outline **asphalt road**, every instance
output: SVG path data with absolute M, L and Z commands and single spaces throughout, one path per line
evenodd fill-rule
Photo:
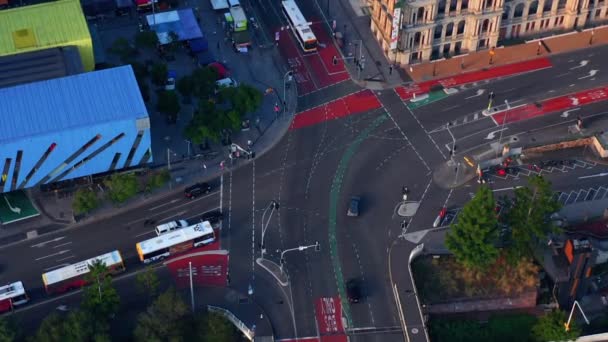
M 436 103 L 410 111 L 392 89 L 376 92 L 383 108 L 296 130 L 290 130 L 271 151 L 214 181 L 212 194 L 190 201 L 177 192 L 144 204 L 140 208 L 97 222 L 0 249 L 1 282 L 24 281 L 35 302 L 44 299 L 40 274 L 61 265 L 86 259 L 116 249 L 121 250 L 129 271 L 141 269 L 134 247 L 136 242 L 154 236 L 153 227 L 143 225 L 144 220 L 152 218 L 160 223 L 180 217 L 196 221 L 202 213 L 222 207 L 225 214 L 220 238 L 222 247 L 230 251 L 231 288 L 245 294 L 250 286 L 254 289 L 253 297 L 269 315 L 278 339 L 320 335 L 314 304 L 321 297 L 340 297 L 350 336 L 356 341 L 404 341 L 404 332 L 413 341 L 424 341 L 423 320 L 408 269 L 409 256 L 417 243 L 424 242 L 427 249 L 440 248 L 444 230 L 430 230 L 440 207 L 461 208 L 478 186 L 472 183 L 453 191 L 445 190 L 432 183 L 431 172 L 448 159 L 449 134 L 440 127 L 449 121 L 458 121 L 453 131 L 461 151 L 473 150 L 490 142 L 483 137 L 497 125 L 487 119 L 463 121 L 487 105 L 487 91 L 495 91 L 497 103 L 509 98 L 512 104 L 532 101 L 599 85 L 608 78 L 601 68 L 601 56 L 607 46 L 552 58 L 554 68 L 471 87 Z M 599 184 L 603 178 L 578 178 L 605 172 L 604 165 L 590 165 L 573 170 L 549 173 L 548 177 L 561 191 Z M 284 268 L 290 279 L 290 286 L 278 287 L 272 277 L 255 263 L 261 252 L 261 230 L 268 223 L 265 237 L 266 257 L 279 264 L 282 251 L 319 242 L 320 250 L 310 249 L 288 252 L 284 258 Z M 568 123 L 557 115 L 548 115 L 541 118 L 509 125 L 505 138 L 512 135 L 531 140 L 530 132 L 555 125 L 541 134 L 551 134 L 567 128 Z M 309 108 L 356 90 L 352 83 L 345 82 L 304 97 L 300 108 Z M 276 1 L 262 0 L 253 7 L 263 14 L 267 31 L 284 24 Z M 365 296 L 361 303 L 349 304 L 345 296 L 345 281 L 359 279 Z M 402 218 L 395 213 L 402 200 L 401 189 L 404 185 L 411 189 L 407 200 L 420 206 L 411 217 Z M 508 193 L 512 187 L 525 184 L 526 176 L 516 178 L 493 178 L 491 185 L 499 193 Z M 361 196 L 361 217 L 354 218 L 345 216 L 350 196 Z M 576 113 L 587 117 L 605 111 L 604 105 L 594 104 Z M 281 206 L 267 222 L 261 220 L 266 208 L 273 199 Z M 37 314 L 54 309 L 61 299 L 29 310 Z M 300 2 L 305 15 L 314 15 L 316 8 L 313 2 Z M 601 70 L 595 78 L 582 79 L 592 68 Z M 590 61 L 583 68 L 572 69 L 583 60 Z M 485 89 L 482 95 L 468 99 L 480 89 Z

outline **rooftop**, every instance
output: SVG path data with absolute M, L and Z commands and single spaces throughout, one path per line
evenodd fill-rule
M 141 118 L 148 117 L 146 108 L 133 72 L 131 65 L 87 73 L 0 89 L 0 119 L 2 123 L 0 127 L 0 143 L 6 143 L 33 136 L 102 123 L 120 120 Z
M 0 11 L 0 56 L 36 50 L 46 47 L 73 45 L 69 43 L 90 39 L 88 28 L 79 1 L 71 0 L 56 1 Z

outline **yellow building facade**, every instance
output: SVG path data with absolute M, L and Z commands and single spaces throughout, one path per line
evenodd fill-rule
M 92 41 L 84 14 L 78 0 L 62 0 L 43 4 L 21 7 L 0 11 L 0 56 L 4 56 L 45 49 L 67 46 L 77 46 L 85 71 L 93 71 L 95 65 Z

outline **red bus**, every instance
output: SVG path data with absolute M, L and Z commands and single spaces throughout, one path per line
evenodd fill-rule
M 12 310 L 16 306 L 22 305 L 28 302 L 29 298 L 26 293 L 22 282 L 20 281 L 14 283 L 3 286 L 0 287 L 0 312 L 6 312 Z
M 66 291 L 79 288 L 86 285 L 85 275 L 89 272 L 89 266 L 98 259 L 107 267 L 110 274 L 116 274 L 124 271 L 125 269 L 123 260 L 119 251 L 116 250 L 97 257 L 93 258 L 70 265 L 42 274 L 42 277 L 46 292 L 49 294 L 54 294 L 66 292 Z

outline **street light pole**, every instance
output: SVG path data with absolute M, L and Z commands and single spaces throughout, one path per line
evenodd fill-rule
M 171 169 L 170 158 L 170 150 L 171 149 L 167 148 L 167 167 L 169 171 Z
M 280 259 L 280 268 L 282 273 L 284 273 L 283 264 L 284 266 L 284 255 L 288 252 L 299 251 L 303 251 L 310 248 L 319 248 L 320 245 L 318 241 L 313 245 L 304 246 L 300 246 L 296 248 L 287 249 L 283 251 L 282 251 Z
M 453 183 L 456 184 L 459 170 L 460 163 L 455 164 L 454 157 L 456 150 L 456 140 L 450 129 L 451 123 L 448 122 L 446 125 L 447 130 L 452 139 L 452 144 L 453 142 L 452 148 L 450 152 L 450 158 L 452 165 L 456 164 L 456 175 Z
M 508 100 L 503 101 L 505 102 L 507 109 L 503 118 L 503 122 L 502 123 L 500 132 L 499 136 L 498 145 L 500 146 L 504 129 L 505 123 L 506 123 L 506 119 L 508 115 L 510 107 Z
M 266 250 L 264 242 L 265 235 L 273 213 L 279 206 L 277 202 L 273 199 L 267 206 L 264 211 L 262 217 L 261 223 L 262 227 L 261 240 L 261 258 L 265 258 L 264 257 Z M 266 214 L 269 209 L 271 209 L 271 211 L 267 221 L 264 224 L 264 219 Z

